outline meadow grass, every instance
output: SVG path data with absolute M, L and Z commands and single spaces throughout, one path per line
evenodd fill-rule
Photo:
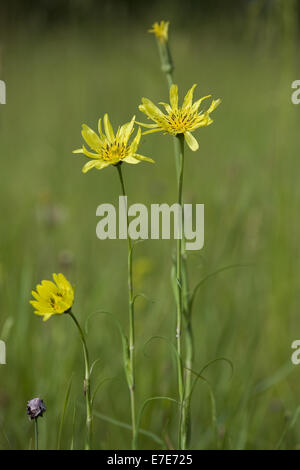
M 61 416 L 70 381 L 71 387 L 61 432 L 60 448 L 84 448 L 85 412 L 82 391 L 83 359 L 76 332 L 65 315 L 45 324 L 33 314 L 29 303 L 31 288 L 54 272 L 63 272 L 76 287 L 76 300 L 73 310 L 82 324 L 97 310 L 113 312 L 126 329 L 127 315 L 126 241 L 101 241 L 96 238 L 96 207 L 103 202 L 117 202 L 120 191 L 115 172 L 111 168 L 82 176 L 83 157 L 72 155 L 71 151 L 81 145 L 80 129 L 82 121 L 94 128 L 99 117 L 108 111 L 114 125 L 126 121 L 135 113 L 143 95 L 156 101 L 167 101 L 167 88 L 161 73 L 153 39 L 144 32 L 146 24 L 129 35 L 113 29 L 99 31 L 74 28 L 40 35 L 21 32 L 6 39 L 2 70 L 7 86 L 7 104 L 0 108 L 0 133 L 2 164 L 1 194 L 0 295 L 0 338 L 7 341 L 7 365 L 0 367 L 0 449 L 33 447 L 33 429 L 26 416 L 26 402 L 35 395 L 43 398 L 47 406 L 45 417 L 39 421 L 40 448 L 57 448 Z M 199 380 L 192 399 L 193 426 L 191 448 L 296 448 L 300 442 L 299 424 L 292 421 L 299 405 L 300 370 L 290 363 L 291 344 L 298 336 L 300 260 L 299 255 L 299 154 L 298 147 L 299 111 L 290 101 L 291 83 L 296 77 L 292 65 L 283 61 L 279 48 L 221 37 L 205 30 L 176 31 L 175 26 L 171 37 L 173 54 L 176 58 L 175 82 L 185 91 L 196 81 L 200 97 L 209 93 L 222 98 L 222 104 L 214 114 L 214 125 L 197 132 L 200 148 L 196 154 L 186 149 L 184 201 L 205 204 L 205 248 L 190 256 L 192 285 L 219 268 L 237 264 L 246 266 L 226 270 L 206 281 L 199 291 L 194 308 L 195 368 L 199 372 L 204 365 L 218 357 L 228 358 L 234 365 L 233 376 L 228 364 L 221 361 L 210 366 L 204 373 L 214 394 L 215 413 L 208 387 Z M 175 306 L 170 285 L 171 241 L 148 241 L 137 245 L 135 252 L 134 277 L 137 288 L 151 299 L 140 298 L 136 304 L 136 380 L 138 384 L 137 404 L 156 395 L 176 398 L 176 366 L 168 342 L 152 336 L 162 336 L 174 341 Z M 94 382 L 108 378 L 95 398 L 94 443 L 96 448 L 129 448 L 131 439 L 128 391 L 123 371 L 121 344 L 118 330 L 110 315 L 94 314 L 88 322 L 88 342 L 91 360 L 100 359 L 94 370 Z M 142 152 L 157 163 L 124 168 L 130 203 L 173 203 L 176 199 L 175 170 L 172 149 L 167 137 L 157 135 L 155 139 L 145 135 Z M 141 426 L 156 436 L 142 434 L 139 439 L 140 448 L 161 448 L 160 439 L 170 448 L 177 445 L 177 409 L 171 402 L 150 403 L 143 414 Z

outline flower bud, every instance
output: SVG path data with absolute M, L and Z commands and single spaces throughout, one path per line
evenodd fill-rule
M 31 420 L 35 419 L 39 417 L 42 417 L 44 412 L 46 411 L 46 407 L 43 401 L 39 398 L 35 398 L 27 402 L 27 413 L 29 416 Z

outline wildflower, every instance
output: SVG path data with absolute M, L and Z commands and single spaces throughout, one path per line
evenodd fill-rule
M 74 289 L 64 276 L 63 274 L 54 274 L 53 275 L 54 283 L 48 280 L 44 280 L 36 287 L 36 291 L 32 291 L 32 295 L 36 299 L 29 302 L 36 308 L 35 314 L 43 316 L 43 321 L 48 320 L 53 314 L 62 314 L 70 311 L 74 301 Z
M 39 417 L 42 417 L 44 412 L 46 411 L 46 407 L 42 399 L 38 398 L 35 398 L 27 402 L 27 413 L 29 416 L 31 420 L 36 419 Z
M 88 150 L 84 145 L 79 149 L 73 151 L 73 153 L 80 153 L 92 159 L 92 160 L 85 164 L 82 170 L 83 174 L 91 169 L 95 168 L 100 170 L 110 165 L 116 165 L 123 162 L 132 164 L 136 164 L 142 161 L 154 162 L 151 158 L 140 155 L 136 153 L 138 148 L 141 137 L 141 131 L 140 127 L 133 141 L 129 144 L 129 139 L 133 132 L 134 128 L 135 117 L 133 117 L 131 121 L 118 128 L 116 135 L 115 135 L 107 114 L 104 114 L 104 126 L 105 134 L 102 132 L 101 119 L 99 119 L 98 126 L 99 135 L 86 125 L 82 124 L 82 135 L 85 141 L 95 153 Z
M 161 43 L 168 41 L 168 32 L 169 22 L 161 21 L 159 22 L 161 23 L 156 22 L 152 25 L 152 29 L 149 29 L 148 32 L 153 33 L 154 33 Z
M 211 97 L 211 95 L 203 97 L 193 103 L 193 95 L 196 85 L 195 83 L 185 96 L 182 106 L 178 108 L 178 89 L 177 85 L 172 85 L 170 89 L 170 104 L 164 103 L 158 103 L 165 107 L 166 115 L 147 98 L 142 98 L 142 103 L 138 108 L 149 117 L 155 124 L 140 124 L 151 129 L 143 133 L 144 134 L 161 131 L 176 136 L 180 134 L 184 134 L 186 142 L 193 152 L 199 148 L 198 142 L 191 133 L 198 128 L 210 125 L 214 121 L 210 118 L 210 114 L 220 103 L 221 99 L 213 100 L 209 108 L 205 111 L 198 112 L 199 107 L 203 100 Z

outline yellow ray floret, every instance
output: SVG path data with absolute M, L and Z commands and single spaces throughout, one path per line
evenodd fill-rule
M 166 112 L 164 114 L 153 102 L 146 98 L 142 98 L 142 103 L 139 107 L 140 111 L 146 114 L 148 118 L 155 122 L 152 124 L 148 124 L 138 123 L 151 129 L 143 133 L 144 134 L 161 131 L 175 136 L 180 134 L 184 134 L 186 142 L 193 152 L 199 148 L 198 142 L 191 133 L 198 128 L 210 125 L 213 121 L 210 117 L 210 115 L 222 101 L 219 99 L 212 101 L 210 107 L 205 111 L 199 111 L 199 107 L 204 100 L 211 97 L 211 95 L 203 97 L 193 103 L 193 95 L 196 85 L 195 83 L 187 93 L 181 107 L 178 106 L 178 89 L 177 85 L 172 85 L 170 89 L 170 104 L 166 103 L 158 103 L 164 106 Z
M 36 286 L 36 291 L 32 290 L 32 295 L 35 300 L 31 300 L 30 302 L 35 309 L 35 314 L 43 316 L 43 321 L 48 320 L 53 315 L 58 314 L 62 314 L 70 310 L 74 301 L 74 290 L 63 274 L 54 274 L 53 275 L 54 282 L 48 280 L 44 280 Z
M 149 29 L 148 32 L 152 33 L 156 34 L 155 35 L 162 43 L 168 41 L 168 32 L 169 22 L 163 21 L 163 20 L 159 22 L 161 23 L 156 22 L 152 25 L 152 29 Z
M 98 126 L 98 134 L 86 125 L 82 124 L 82 134 L 83 138 L 92 151 L 88 150 L 83 144 L 82 148 L 73 151 L 73 153 L 80 153 L 92 159 L 84 165 L 82 172 L 85 173 L 91 169 L 95 168 L 100 170 L 110 165 L 116 165 L 121 162 L 136 164 L 142 161 L 154 162 L 151 158 L 140 155 L 136 153 L 141 139 L 141 129 L 139 128 L 136 135 L 129 145 L 129 140 L 134 130 L 135 115 L 131 121 L 119 127 L 115 135 L 107 114 L 105 114 L 103 121 L 105 134 L 102 130 L 101 119 L 99 119 Z

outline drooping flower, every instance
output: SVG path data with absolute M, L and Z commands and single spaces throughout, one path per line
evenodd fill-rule
M 36 291 L 32 290 L 32 296 L 36 299 L 29 301 L 35 309 L 34 313 L 43 317 L 43 321 L 48 320 L 52 315 L 64 313 L 70 311 L 74 301 L 74 289 L 63 274 L 54 274 L 53 275 L 54 282 L 48 280 L 44 280 L 36 286 Z
M 210 125 L 213 121 L 210 117 L 210 115 L 222 101 L 219 99 L 212 101 L 210 107 L 205 111 L 199 111 L 199 107 L 204 100 L 211 97 L 211 95 L 203 97 L 193 103 L 193 95 L 196 85 L 195 83 L 187 93 L 181 107 L 178 106 L 178 85 L 172 85 L 170 89 L 170 104 L 161 102 L 160 104 L 164 106 L 166 113 L 163 113 L 153 102 L 146 98 L 142 98 L 142 103 L 139 108 L 146 116 L 156 124 L 148 124 L 138 123 L 151 129 L 143 133 L 144 134 L 161 131 L 175 136 L 180 134 L 184 134 L 185 140 L 192 151 L 196 151 L 199 147 L 198 142 L 191 133 L 198 128 Z
M 43 414 L 46 410 L 46 408 L 45 404 L 42 399 L 38 398 L 35 398 L 27 402 L 27 413 L 29 416 L 31 420 L 36 419 L 43 416 Z
M 82 135 L 85 141 L 94 152 L 90 152 L 83 144 L 82 148 L 73 151 L 73 153 L 80 153 L 92 159 L 84 165 L 82 172 L 85 173 L 91 169 L 95 168 L 100 170 L 110 165 L 116 165 L 121 162 L 136 164 L 142 161 L 155 162 L 150 158 L 140 155 L 136 153 L 141 139 L 141 129 L 139 128 L 136 135 L 129 145 L 129 141 L 134 129 L 135 117 L 129 122 L 119 127 L 115 135 L 107 114 L 104 114 L 104 126 L 105 134 L 102 132 L 101 119 L 99 119 L 98 126 L 99 135 L 86 125 L 82 124 Z
M 169 21 L 166 21 L 168 22 L 162 20 L 160 23 L 156 22 L 152 25 L 152 29 L 149 29 L 148 32 L 152 33 L 156 34 L 155 35 L 159 40 L 161 43 L 168 41 L 168 33 Z

